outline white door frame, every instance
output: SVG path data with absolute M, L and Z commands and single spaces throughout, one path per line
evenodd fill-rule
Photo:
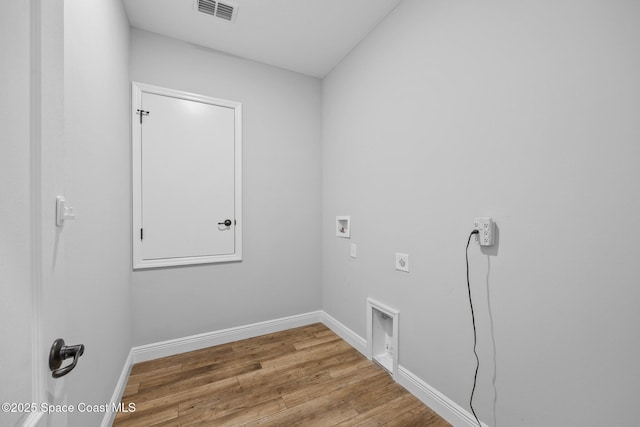
M 52 340 L 65 334 L 66 318 L 63 312 L 64 290 L 64 270 L 61 265 L 62 240 L 60 232 L 55 225 L 55 194 L 62 194 L 63 186 L 64 96 L 64 0 L 30 0 L 30 66 L 31 70 L 30 95 L 30 169 L 31 275 L 31 286 L 33 302 L 32 319 L 32 390 L 33 402 L 39 405 L 46 405 L 63 402 L 66 397 L 64 381 L 51 378 L 48 366 L 48 356 Z M 67 425 L 67 413 L 53 414 L 40 410 L 29 414 L 23 426 L 63 427 Z
M 131 86 L 132 164 L 132 195 L 133 199 L 132 208 L 133 212 L 132 227 L 133 269 L 186 265 L 236 261 L 242 261 L 242 126 L 242 104 L 238 102 L 225 100 L 202 95 L 141 83 L 133 81 Z M 236 223 L 233 228 L 235 233 L 235 250 L 233 254 L 205 256 L 172 258 L 153 260 L 144 260 L 142 252 L 142 243 L 138 230 L 142 228 L 142 185 L 139 165 L 142 161 L 142 143 L 141 126 L 136 126 L 140 119 L 137 111 L 141 108 L 142 93 L 146 93 L 171 97 L 221 106 L 233 109 L 235 118 L 234 123 L 234 210 Z

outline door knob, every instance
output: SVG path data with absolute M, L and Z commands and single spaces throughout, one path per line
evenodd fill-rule
M 55 340 L 50 350 L 49 363 L 50 370 L 52 371 L 52 378 L 58 378 L 64 376 L 74 369 L 80 356 L 82 356 L 84 352 L 84 346 L 83 344 L 71 346 L 66 346 L 63 339 L 60 338 Z M 60 369 L 62 362 L 69 358 L 73 358 L 72 363 Z
M 223 222 L 219 222 L 218 225 L 224 225 L 228 227 L 232 224 L 232 221 L 229 219 L 227 219 Z

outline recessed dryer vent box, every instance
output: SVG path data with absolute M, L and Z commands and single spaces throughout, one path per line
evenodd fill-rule
M 378 364 L 384 369 L 395 379 L 398 371 L 398 325 L 399 312 L 372 299 L 367 298 L 367 357 Z
M 336 237 L 350 238 L 350 216 L 336 216 Z

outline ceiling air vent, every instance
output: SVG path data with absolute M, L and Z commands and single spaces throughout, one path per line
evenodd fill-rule
M 213 0 L 195 0 L 195 6 L 197 11 L 223 19 L 229 21 L 234 21 L 237 14 L 238 6 L 234 4 L 226 2 L 222 2 Z

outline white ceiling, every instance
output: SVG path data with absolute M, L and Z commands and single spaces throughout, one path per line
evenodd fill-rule
M 132 26 L 246 58 L 316 77 L 322 78 L 364 38 L 374 27 L 398 5 L 400 0 L 222 0 L 239 6 L 235 21 L 231 22 L 197 12 L 194 7 L 194 0 L 123 0 L 130 22 Z

